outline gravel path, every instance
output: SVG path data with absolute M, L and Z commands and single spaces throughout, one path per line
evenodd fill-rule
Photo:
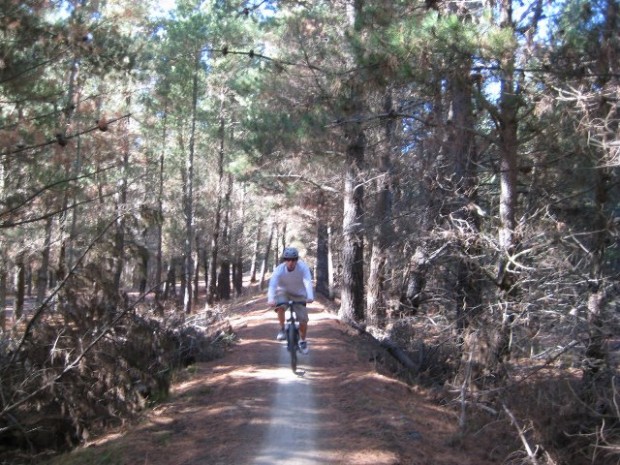
M 300 354 L 298 371 L 295 375 L 290 368 L 290 360 L 286 345 L 282 344 L 279 357 L 278 382 L 268 432 L 260 452 L 254 461 L 254 465 L 270 465 L 282 463 L 305 465 L 320 464 L 317 460 L 316 441 L 318 426 L 315 399 L 312 380 L 305 377 L 304 364 L 312 364 L 312 352 L 304 356 Z

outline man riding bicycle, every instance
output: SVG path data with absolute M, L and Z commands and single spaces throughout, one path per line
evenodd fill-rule
M 289 247 L 284 249 L 282 256 L 282 263 L 276 267 L 270 279 L 267 297 L 268 305 L 275 305 L 279 323 L 281 328 L 277 336 L 277 341 L 286 339 L 284 328 L 285 324 L 285 308 L 284 304 L 290 301 L 311 303 L 314 299 L 310 269 L 304 261 L 299 260 L 299 254 L 297 248 Z M 299 322 L 300 340 L 299 345 L 300 351 L 304 354 L 309 353 L 306 339 L 308 320 L 308 314 L 306 306 L 302 304 L 295 304 L 294 309 Z

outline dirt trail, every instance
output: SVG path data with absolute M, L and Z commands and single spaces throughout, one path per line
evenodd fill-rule
M 319 303 L 311 304 L 309 333 L 310 355 L 300 356 L 299 377 L 290 370 L 288 355 L 283 343 L 275 340 L 276 328 L 275 315 L 267 309 L 262 297 L 244 303 L 230 320 L 240 340 L 223 358 L 197 365 L 191 379 L 175 386 L 170 401 L 156 408 L 142 423 L 90 444 L 90 451 L 110 454 L 120 458 L 118 463 L 148 465 L 272 465 L 276 464 L 437 465 L 481 465 L 502 463 L 493 453 L 493 446 L 480 437 L 470 442 L 457 438 L 456 419 L 451 412 L 429 402 L 424 393 L 380 372 L 379 361 L 388 356 L 343 325 Z
M 316 460 L 318 448 L 316 438 L 320 428 L 317 410 L 317 405 L 313 387 L 314 381 L 307 377 L 308 372 L 301 368 L 295 375 L 288 367 L 290 360 L 285 344 L 280 344 L 279 353 L 279 360 L 277 372 L 277 385 L 275 397 L 271 409 L 271 416 L 267 433 L 260 450 L 252 464 L 259 465 L 269 465 L 279 463 L 295 463 L 301 465 L 310 465 L 323 463 Z M 306 356 L 301 358 L 300 362 L 312 366 L 312 352 Z

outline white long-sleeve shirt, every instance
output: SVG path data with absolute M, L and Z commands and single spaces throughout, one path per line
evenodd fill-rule
M 296 264 L 294 271 L 289 271 L 285 262 L 277 266 L 270 279 L 267 297 L 268 302 L 272 303 L 276 303 L 276 296 L 282 295 L 292 299 L 314 300 L 314 296 L 312 284 L 312 279 L 309 267 L 303 261 L 299 260 Z

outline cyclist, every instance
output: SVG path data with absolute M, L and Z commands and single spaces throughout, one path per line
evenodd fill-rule
M 311 303 L 314 299 L 311 274 L 308 265 L 303 261 L 299 259 L 299 253 L 297 249 L 292 247 L 288 247 L 283 250 L 281 262 L 275 269 L 270 279 L 267 297 L 269 306 L 274 304 L 280 326 L 280 330 L 277 336 L 277 340 L 283 340 L 287 337 L 284 330 L 285 322 L 285 308 L 282 304 L 290 301 Z M 299 345 L 300 351 L 304 354 L 308 354 L 308 347 L 306 339 L 308 320 L 308 313 L 305 304 L 296 304 L 294 308 L 299 322 L 300 340 Z

